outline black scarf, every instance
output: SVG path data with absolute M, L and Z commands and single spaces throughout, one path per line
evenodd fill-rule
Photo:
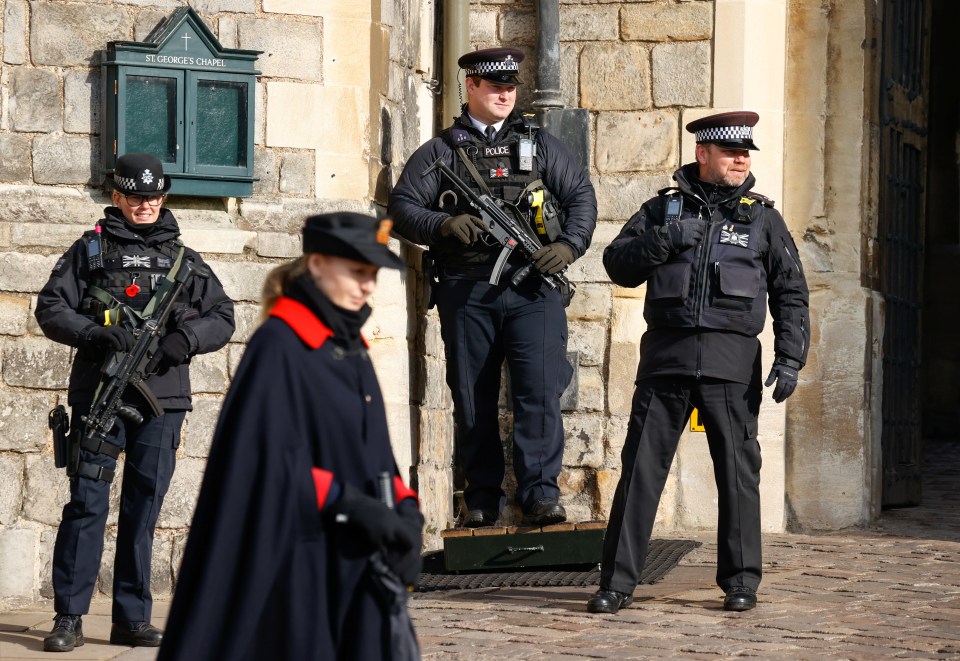
M 334 333 L 332 341 L 346 350 L 351 351 L 364 348 L 360 333 L 362 327 L 373 311 L 367 303 L 358 311 L 347 310 L 334 304 L 316 285 L 310 273 L 305 273 L 298 277 L 284 292 L 286 296 L 303 304 Z

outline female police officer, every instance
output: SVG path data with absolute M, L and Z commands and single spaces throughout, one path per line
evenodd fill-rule
M 389 630 L 390 609 L 383 606 L 373 568 L 386 564 L 406 585 L 415 582 L 420 564 L 422 518 L 415 495 L 400 480 L 389 440 L 382 396 L 360 330 L 371 311 L 366 302 L 374 290 L 379 267 L 400 268 L 403 263 L 386 248 L 391 223 L 355 213 L 333 213 L 308 218 L 303 230 L 304 256 L 271 272 L 264 287 L 263 306 L 268 317 L 249 342 L 220 415 L 159 659 L 379 659 L 402 658 Z M 396 509 L 387 508 L 378 492 L 386 474 Z M 405 638 L 409 658 L 417 653 L 412 628 L 407 617 Z M 391 604 L 406 617 L 405 602 Z

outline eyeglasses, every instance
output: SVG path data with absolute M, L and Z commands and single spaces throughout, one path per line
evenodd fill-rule
M 127 204 L 133 207 L 138 207 L 145 203 L 152 207 L 156 207 L 161 205 L 166 195 L 147 196 L 137 195 L 128 195 L 120 193 L 120 195 L 125 198 Z

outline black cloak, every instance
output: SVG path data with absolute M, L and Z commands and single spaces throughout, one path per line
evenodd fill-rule
M 267 659 L 390 659 L 389 617 L 379 605 L 369 569 L 370 551 L 325 517 L 322 511 L 331 484 L 349 484 L 371 496 L 378 494 L 377 477 L 384 472 L 397 476 L 380 388 L 364 344 L 345 345 L 318 317 L 310 303 L 282 297 L 248 344 L 220 414 L 158 660 Z M 397 501 L 414 495 L 396 477 Z

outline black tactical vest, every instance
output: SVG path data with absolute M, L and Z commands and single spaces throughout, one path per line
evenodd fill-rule
M 739 332 L 754 337 L 762 330 L 766 316 L 766 275 L 761 254 L 766 251 L 764 201 L 749 196 L 731 203 L 722 204 L 714 213 L 703 240 L 698 246 L 682 251 L 654 270 L 647 282 L 647 291 L 644 317 L 650 327 L 701 327 Z M 680 218 L 690 217 L 701 211 L 689 209 L 689 203 L 686 199 Z
M 529 171 L 522 171 L 520 165 L 520 141 L 525 138 L 536 144 L 536 135 L 539 128 L 531 119 L 523 116 L 524 124 L 518 127 L 511 116 L 504 123 L 493 144 L 489 144 L 485 139 L 458 123 L 447 129 L 441 135 L 453 149 L 452 166 L 457 175 L 479 194 L 485 193 L 465 164 L 459 152 L 461 149 L 493 196 L 516 206 L 532 231 L 535 232 L 533 215 L 527 195 L 521 196 L 540 176 L 535 154 Z M 432 253 L 441 263 L 478 264 L 493 264 L 502 248 L 495 243 L 491 247 L 479 242 L 468 247 L 452 240 L 430 248 Z M 452 215 L 468 214 L 479 215 L 478 211 L 470 205 L 466 197 L 454 189 L 445 179 L 434 208 Z
M 179 240 L 168 241 L 132 252 L 128 247 L 124 249 L 105 235 L 92 230 L 84 233 L 83 238 L 88 256 L 99 253 L 100 262 L 88 262 L 89 270 L 87 293 L 80 307 L 81 313 L 89 316 L 100 325 L 106 325 L 107 311 L 114 310 L 112 323 L 116 323 L 116 310 L 125 305 L 138 314 L 143 311 L 178 258 L 182 245 Z M 99 251 L 95 246 L 91 249 L 91 242 L 100 242 Z

